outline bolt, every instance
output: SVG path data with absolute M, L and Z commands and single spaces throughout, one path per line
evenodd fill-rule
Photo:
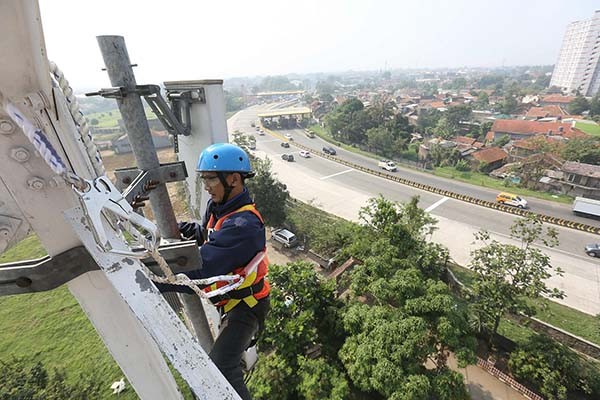
M 38 177 L 33 177 L 28 180 L 27 183 L 30 189 L 37 191 L 39 191 L 43 189 L 45 185 L 45 184 L 44 180 Z
M 29 152 L 26 148 L 18 146 L 20 147 L 15 147 L 11 150 L 10 154 L 11 158 L 12 158 L 18 162 L 23 163 L 29 160 L 30 156 Z
M 3 240 L 7 240 L 11 233 L 9 228 L 3 227 L 1 228 L 0 229 L 0 240 L 5 239 Z
M 7 135 L 10 134 L 14 133 L 15 129 L 15 127 L 11 121 L 3 119 L 0 119 L 0 133 Z
M 122 182 L 125 184 L 130 184 L 132 181 L 130 177 L 126 177 L 122 179 Z
M 171 171 L 169 174 L 169 177 L 174 179 L 175 177 L 176 179 L 177 173 L 175 171 Z

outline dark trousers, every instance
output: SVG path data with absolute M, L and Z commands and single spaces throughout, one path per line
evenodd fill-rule
M 219 335 L 209 355 L 211 359 L 243 400 L 251 400 L 252 398 L 244 382 L 244 377 L 241 365 L 241 356 L 250 345 L 254 336 L 257 335 L 264 325 L 265 319 L 270 307 L 270 303 L 269 296 L 258 301 L 258 304 L 251 308 L 242 301 L 224 316 L 221 326 Z

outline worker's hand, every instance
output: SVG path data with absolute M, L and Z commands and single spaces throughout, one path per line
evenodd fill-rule
M 136 195 L 130 204 L 135 210 L 146 205 L 145 201 L 146 202 L 149 198 L 148 192 L 155 189 L 160 182 L 155 180 L 149 180 L 143 187 L 143 192 L 138 195 Z

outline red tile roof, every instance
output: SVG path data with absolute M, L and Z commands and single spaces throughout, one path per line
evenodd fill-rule
M 534 118 L 557 117 L 562 117 L 568 115 L 560 106 L 554 105 L 549 105 L 542 107 L 533 107 L 527 112 L 526 117 Z
M 571 123 L 551 122 L 545 122 L 521 120 L 496 120 L 490 130 L 497 133 L 508 133 L 528 135 L 547 134 L 551 131 L 553 135 L 562 135 L 568 138 L 586 136 L 586 134 L 575 128 L 573 128 Z M 563 133 L 558 129 L 562 127 Z
M 476 142 L 476 139 L 464 136 L 458 136 L 451 140 L 455 142 L 455 143 L 459 143 L 463 144 L 472 145 Z
M 505 151 L 498 147 L 488 147 L 490 148 L 485 148 L 472 153 L 472 157 L 481 162 L 491 163 L 505 159 L 509 155 Z
M 552 94 L 554 95 L 549 95 L 542 97 L 541 102 L 550 103 L 556 103 L 567 104 L 574 100 L 574 97 L 570 96 L 565 96 L 558 94 Z

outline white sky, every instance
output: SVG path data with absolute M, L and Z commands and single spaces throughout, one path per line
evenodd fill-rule
M 600 8 L 599 0 L 446 0 L 355 0 L 305 0 L 292 2 L 284 0 L 144 0 L 39 0 L 49 58 L 60 66 L 76 91 L 110 86 L 96 40 L 97 35 L 124 35 L 131 62 L 139 65 L 135 70 L 138 84 L 158 83 L 162 81 L 313 72 L 326 72 L 351 70 L 375 70 L 401 68 L 524 65 L 552 64 L 556 61 L 566 26 L 569 22 L 591 18 L 595 10 Z

